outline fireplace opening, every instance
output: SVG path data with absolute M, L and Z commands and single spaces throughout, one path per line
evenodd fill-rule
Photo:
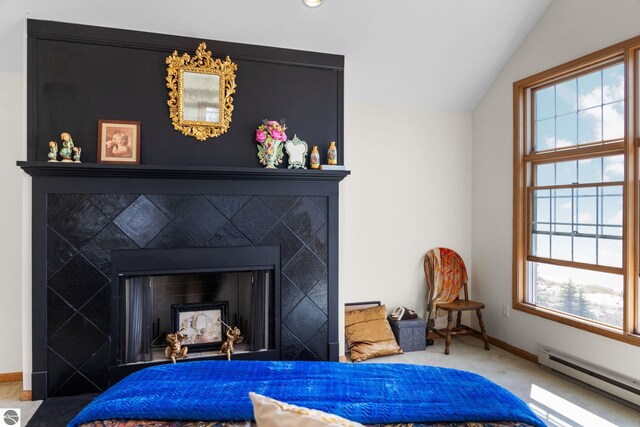
M 186 337 L 183 346 L 189 347 L 188 358 L 194 358 L 218 355 L 222 344 L 226 339 L 226 325 L 240 328 L 243 338 L 242 342 L 234 345 L 234 356 L 243 353 L 275 349 L 275 296 L 273 269 L 256 270 L 126 276 L 123 282 L 123 300 L 124 321 L 120 323 L 121 330 L 119 334 L 121 341 L 119 360 L 123 364 L 158 361 L 166 361 L 167 335 L 178 331 Z
M 183 344 L 189 348 L 187 358 L 177 360 L 226 359 L 227 355 L 220 353 L 221 344 L 226 340 L 226 325 L 239 328 L 243 337 L 242 343 L 235 344 L 232 358 L 243 359 L 280 360 L 280 246 L 257 246 L 251 247 L 196 248 L 112 250 L 111 291 L 111 341 L 110 384 L 114 383 L 129 373 L 150 365 L 171 362 L 165 355 L 166 336 L 179 330 L 188 337 Z

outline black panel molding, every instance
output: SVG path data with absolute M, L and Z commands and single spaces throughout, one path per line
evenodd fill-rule
M 194 50 L 200 42 L 204 41 L 215 57 L 224 57 L 228 55 L 238 60 L 307 67 L 340 71 L 344 69 L 344 56 L 299 50 L 270 47 L 163 34 L 66 23 L 28 19 L 28 36 L 39 39 L 92 44 L 96 45 L 113 46 L 162 52 L 175 50 L 189 52 Z

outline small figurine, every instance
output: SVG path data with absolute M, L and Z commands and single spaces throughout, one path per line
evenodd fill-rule
M 75 147 L 72 149 L 73 153 L 73 161 L 76 163 L 81 163 L 80 157 L 81 159 L 81 148 L 79 147 Z
M 49 147 L 50 151 L 48 154 L 49 160 L 50 158 L 49 162 L 58 162 L 57 158 L 58 152 L 58 146 L 56 142 L 54 141 L 50 141 L 49 143 Z
M 330 141 L 330 145 L 328 149 L 327 156 L 327 163 L 330 165 L 337 165 L 337 150 L 335 145 L 335 141 Z
M 65 132 L 61 134 L 63 148 L 58 152 L 62 158 L 61 162 L 73 162 L 72 158 L 74 145 L 71 137 L 69 133 Z
M 313 146 L 312 151 L 310 155 L 310 165 L 311 169 L 319 169 L 320 167 L 320 158 L 317 146 Z
M 234 344 L 239 344 L 243 341 L 244 337 L 241 335 L 241 331 L 236 327 L 232 328 L 228 325 L 222 321 L 221 317 L 217 318 L 227 329 L 226 333 L 227 339 L 221 346 L 220 353 L 227 353 L 227 359 L 231 361 L 231 355 L 234 351 Z
M 171 359 L 176 364 L 176 358 L 187 358 L 188 347 L 182 345 L 187 336 L 181 333 L 182 329 L 172 334 L 167 334 L 166 340 L 169 344 L 165 349 L 165 354 L 166 358 Z

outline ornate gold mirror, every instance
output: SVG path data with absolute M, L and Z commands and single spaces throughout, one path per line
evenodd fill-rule
M 233 108 L 233 100 L 232 96 L 235 92 L 235 72 L 238 66 L 227 56 L 225 60 L 212 58 L 212 53 L 206 50 L 206 43 L 200 43 L 193 57 L 186 53 L 180 56 L 176 51 L 166 59 L 167 69 L 167 87 L 170 91 L 167 103 L 174 128 L 186 135 L 194 137 L 202 142 L 208 138 L 216 137 L 226 132 L 230 125 Z

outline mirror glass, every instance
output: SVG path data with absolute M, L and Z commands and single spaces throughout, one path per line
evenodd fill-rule
M 216 123 L 220 121 L 220 95 L 219 91 L 220 83 L 220 76 L 217 74 L 209 74 L 184 71 L 183 78 L 184 91 L 183 108 L 183 120 L 190 121 L 209 122 Z

